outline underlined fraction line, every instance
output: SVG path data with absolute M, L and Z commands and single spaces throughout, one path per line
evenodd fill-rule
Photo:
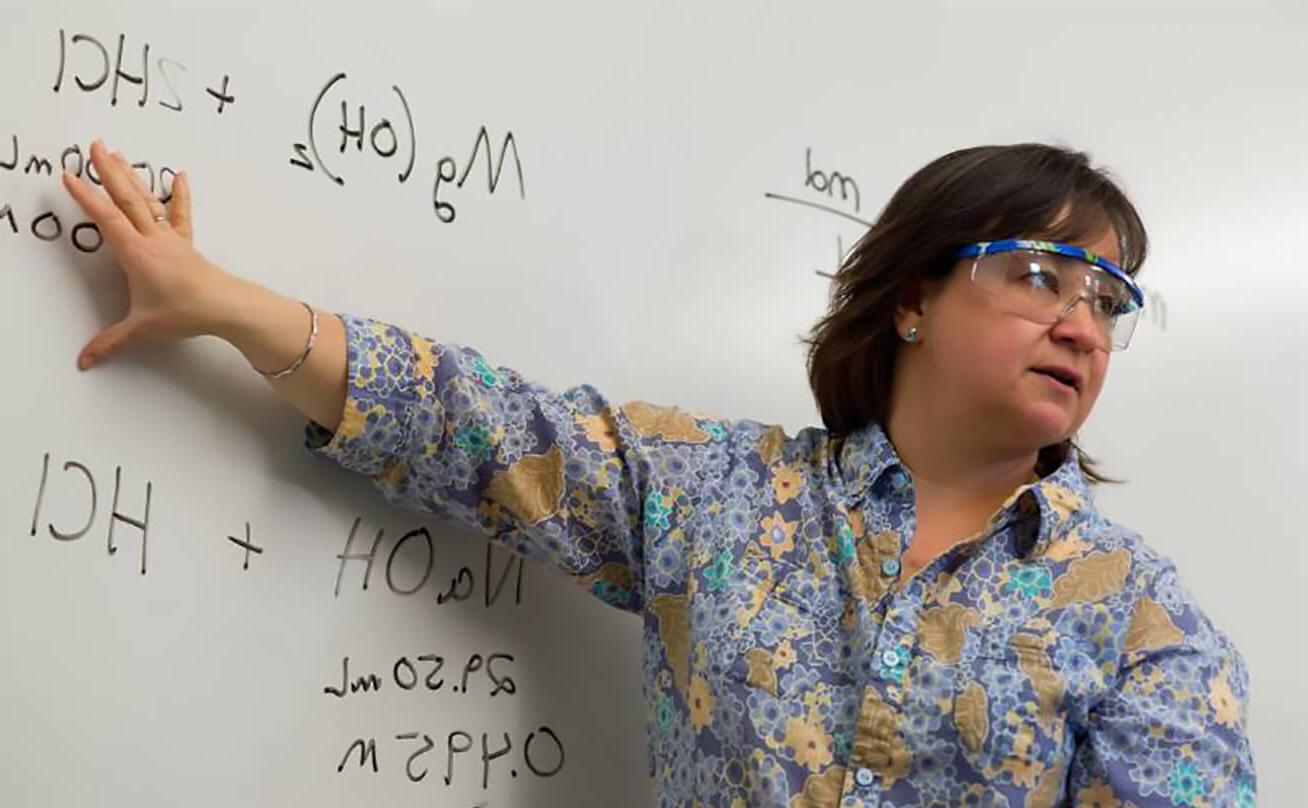
M 871 228 L 872 222 L 860 218 L 848 213 L 835 208 L 810 201 L 797 198 L 769 192 L 764 193 L 765 198 L 780 200 L 811 207 L 831 213 L 853 221 L 863 225 Z
M 807 200 L 770 192 L 764 192 L 765 198 L 780 200 L 810 207 L 851 220 L 867 227 L 871 227 L 872 223 L 841 210 Z M 816 269 L 814 273 L 829 280 L 834 280 L 836 274 Z M 844 255 L 843 245 L 839 236 L 837 236 L 838 254 L 839 261 L 843 263 Z

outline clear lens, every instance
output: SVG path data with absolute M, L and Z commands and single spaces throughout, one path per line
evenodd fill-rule
M 1141 309 L 1137 307 L 1130 311 L 1118 316 L 1114 323 L 1112 333 L 1112 350 L 1122 350 L 1128 347 L 1137 323 Z
M 1034 322 L 1052 324 L 1067 316 L 1080 301 L 1086 301 L 1102 336 L 1101 347 L 1120 350 L 1128 346 L 1140 310 L 1123 282 L 1094 265 L 1073 257 L 1027 250 L 1019 250 L 979 256 L 973 264 L 972 280 L 994 296 L 1005 309 Z

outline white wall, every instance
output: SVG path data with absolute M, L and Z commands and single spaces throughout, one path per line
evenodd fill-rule
M 208 256 L 238 273 L 333 310 L 378 316 L 480 351 L 553 386 L 589 381 L 618 401 L 634 398 L 785 424 L 789 432 L 816 422 L 797 338 L 822 312 L 838 251 L 862 232 L 857 222 L 764 194 L 822 202 L 869 221 L 912 170 L 955 147 L 1036 139 L 1082 147 L 1115 172 L 1141 209 L 1154 244 L 1142 281 L 1166 303 L 1166 322 L 1147 321 L 1131 351 L 1118 355 L 1084 442 L 1127 486 L 1103 491 L 1100 505 L 1174 559 L 1202 604 L 1247 656 L 1253 675 L 1252 731 L 1264 805 L 1293 805 L 1303 789 L 1294 765 L 1306 736 L 1304 552 L 1306 270 L 1299 243 L 1308 213 L 1308 62 L 1302 54 L 1308 19 L 1302 3 L 806 3 L 551 3 L 188 4 L 0 1 L 0 163 L 17 137 L 20 166 L 0 171 L 0 209 L 9 204 L 18 234 L 0 217 L 3 655 L 1 799 L 6 805 L 117 804 L 382 804 L 607 805 L 645 785 L 638 622 L 531 566 L 521 602 L 435 604 L 435 582 L 409 597 L 388 592 L 379 569 L 365 592 L 355 563 L 336 597 L 337 557 L 356 518 L 363 538 L 385 528 L 384 554 L 404 532 L 424 525 L 436 536 L 436 579 L 485 563 L 480 539 L 388 508 L 363 482 L 299 452 L 299 425 L 230 349 L 209 340 L 140 352 L 87 375 L 73 368 L 78 347 L 120 313 L 124 297 L 107 251 L 84 255 L 69 246 L 70 227 L 82 219 L 53 176 L 23 171 L 29 159 L 101 136 L 133 158 L 190 171 L 196 191 L 197 240 Z M 450 671 L 483 653 L 510 653 L 518 694 L 452 693 L 386 691 L 333 699 L 322 688 L 339 680 L 342 657 L 386 675 L 397 657 L 442 654 Z M 482 125 L 496 144 L 511 130 L 522 160 L 525 198 L 510 167 L 489 194 L 483 156 L 462 188 L 440 188 L 458 218 L 442 223 L 431 201 L 440 159 L 450 155 L 462 173 Z M 395 123 L 398 155 L 337 151 L 341 100 Z M 145 107 L 137 84 L 77 89 L 101 72 L 93 37 L 114 57 L 123 34 L 126 69 L 137 74 L 148 42 L 151 78 Z M 554 778 L 530 776 L 521 757 L 525 735 L 546 724 L 564 740 L 567 764 Z M 118 522 L 112 557 L 106 543 L 117 467 L 122 469 L 122 512 L 139 517 L 151 483 L 147 573 L 140 575 L 140 532 Z M 316 95 L 336 73 L 314 130 L 325 165 L 346 183 L 292 165 Z M 862 203 L 825 198 L 804 184 L 807 149 L 814 167 L 854 177 Z M 354 737 L 377 737 L 380 772 L 335 771 Z M 506 731 L 515 744 L 481 789 L 480 734 Z M 60 543 L 45 526 L 75 531 L 88 517 L 86 479 L 68 461 L 83 463 L 97 484 L 98 508 L 84 538 Z M 414 764 L 427 779 L 407 782 L 405 731 L 430 734 L 438 746 Z M 453 786 L 443 784 L 448 732 L 472 733 L 478 751 L 457 756 Z M 396 583 L 416 581 L 426 561 L 413 541 L 396 557 Z M 29 228 L 47 210 L 61 218 L 64 237 L 47 244 Z M 261 552 L 249 561 L 232 541 L 248 523 Z M 412 174 L 399 183 L 411 143 L 397 86 L 414 118 Z M 235 98 L 220 115 L 210 94 L 226 75 Z

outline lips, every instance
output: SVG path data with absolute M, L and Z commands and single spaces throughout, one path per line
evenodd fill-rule
M 1032 368 L 1033 372 L 1049 376 L 1069 387 L 1079 391 L 1081 388 L 1083 381 L 1081 374 L 1070 368 L 1063 366 L 1041 366 Z

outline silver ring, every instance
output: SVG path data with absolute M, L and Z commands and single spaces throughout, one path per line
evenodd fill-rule
M 166 223 L 168 218 L 164 215 L 157 215 L 152 218 L 155 223 Z

